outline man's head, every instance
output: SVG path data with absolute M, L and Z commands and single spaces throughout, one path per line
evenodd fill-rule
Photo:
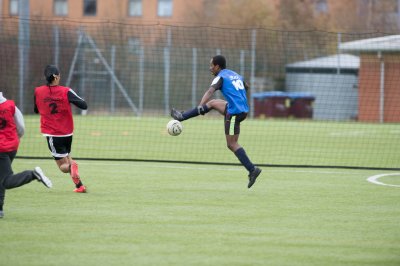
M 213 57 L 210 62 L 210 68 L 209 66 L 210 71 L 214 76 L 218 75 L 218 74 L 221 70 L 226 68 L 226 60 L 224 56 L 220 55 L 217 55 Z

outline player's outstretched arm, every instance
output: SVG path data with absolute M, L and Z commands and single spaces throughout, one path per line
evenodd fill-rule
M 71 89 L 68 92 L 68 101 L 73 104 L 79 108 L 83 110 L 86 110 L 88 108 L 87 104 L 84 99 L 80 97 Z
M 23 116 L 20 110 L 16 107 L 15 110 L 14 118 L 17 130 L 18 137 L 21 139 L 25 132 L 25 125 Z
M 39 114 L 39 112 L 36 102 L 36 96 L 34 96 L 34 113 Z
M 200 102 L 199 106 L 201 106 L 205 104 L 210 101 L 210 100 L 212 97 L 215 91 L 215 88 L 214 87 L 210 87 L 204 94 Z

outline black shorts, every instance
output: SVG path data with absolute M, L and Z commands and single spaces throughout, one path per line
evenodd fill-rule
M 240 123 L 247 118 L 247 113 L 241 113 L 233 115 L 229 114 L 230 113 L 225 112 L 224 120 L 225 126 L 225 135 L 236 135 L 240 134 Z
M 48 136 L 46 137 L 48 145 L 49 150 L 51 151 L 51 155 L 53 156 L 55 160 L 59 160 L 66 157 L 70 154 L 71 150 L 72 140 L 72 134 L 71 136 L 61 137 Z

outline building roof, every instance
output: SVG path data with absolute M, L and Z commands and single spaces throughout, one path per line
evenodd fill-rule
M 383 37 L 364 39 L 355 41 L 347 42 L 339 44 L 339 48 L 341 51 L 356 52 L 377 52 L 381 51 L 382 52 L 389 51 L 394 52 L 392 51 L 399 52 L 400 50 L 400 35 L 392 35 Z
M 358 56 L 347 54 L 337 54 L 326 57 L 316 58 L 311 60 L 298 62 L 286 65 L 287 68 L 325 68 L 330 69 L 335 68 L 358 69 L 360 64 L 360 60 Z

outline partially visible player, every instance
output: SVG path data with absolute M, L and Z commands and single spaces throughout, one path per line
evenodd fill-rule
M 46 137 L 49 149 L 59 168 L 63 173 L 70 173 L 75 186 L 74 192 L 81 193 L 85 193 L 86 189 L 81 180 L 78 170 L 78 164 L 74 161 L 70 155 L 74 129 L 72 112 L 70 102 L 82 110 L 87 110 L 87 104 L 84 99 L 78 96 L 71 88 L 60 86 L 60 73 L 57 67 L 53 65 L 47 65 L 44 70 L 44 75 L 48 85 L 46 85 L 35 88 L 34 97 L 34 112 L 40 114 L 41 133 Z
M 37 180 L 43 183 L 46 187 L 51 188 L 52 184 L 51 180 L 45 176 L 41 168 L 36 166 L 34 170 L 29 170 L 14 174 L 13 173 L 11 165 L 15 157 L 20 143 L 20 139 L 24 134 L 25 126 L 23 116 L 12 100 L 7 100 L 0 91 L 0 218 L 4 218 L 4 212 L 3 208 L 6 189 L 16 188 L 31 182 L 33 180 Z
M 228 147 L 237 157 L 241 163 L 249 172 L 249 178 L 248 189 L 252 186 L 261 172 L 261 169 L 257 167 L 251 162 L 244 149 L 238 143 L 240 131 L 240 123 L 246 119 L 249 110 L 246 93 L 249 87 L 240 75 L 233 71 L 226 68 L 226 59 L 222 55 L 218 55 L 211 58 L 209 70 L 215 77 L 209 88 L 204 94 L 200 102 L 199 106 L 185 112 L 179 112 L 173 108 L 170 115 L 175 119 L 181 121 L 186 120 L 199 115 L 203 115 L 214 109 L 224 116 L 226 142 Z M 220 90 L 226 100 L 216 99 L 210 99 L 216 90 Z

